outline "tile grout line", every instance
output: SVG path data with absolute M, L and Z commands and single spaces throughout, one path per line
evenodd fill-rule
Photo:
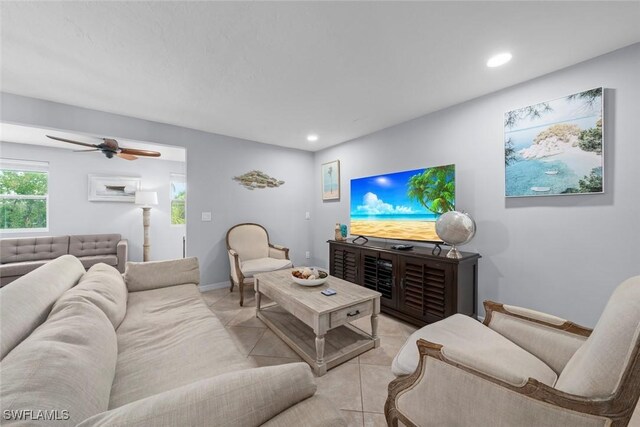
M 362 415 L 362 427 L 364 427 L 364 405 L 363 392 L 362 377 L 362 373 L 359 355 L 357 359 L 360 386 L 361 407 L 362 409 L 361 413 Z
M 259 337 L 257 341 L 256 339 L 256 342 L 249 352 L 247 356 L 248 358 L 251 354 L 251 352 L 252 352 L 263 337 L 266 332 L 266 329 L 260 328 L 255 328 L 258 329 L 263 329 L 262 332 Z

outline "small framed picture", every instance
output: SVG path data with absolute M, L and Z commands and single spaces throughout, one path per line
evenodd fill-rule
M 141 178 L 137 177 L 109 176 L 89 174 L 88 179 L 88 201 L 116 202 L 128 202 L 133 203 L 135 200 L 135 195 L 136 191 L 140 190 Z
M 334 161 L 322 164 L 321 170 L 322 192 L 322 201 L 333 200 L 340 200 L 340 163 L 338 159 Z

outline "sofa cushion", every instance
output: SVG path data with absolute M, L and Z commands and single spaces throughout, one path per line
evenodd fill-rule
M 116 335 L 113 327 L 104 314 L 96 306 L 83 302 L 75 302 L 52 314 L 45 322 L 3 359 L 0 365 L 0 373 L 2 380 L 0 395 L 3 411 L 11 410 L 56 411 L 64 417 L 64 410 L 69 419 L 54 422 L 58 425 L 75 425 L 87 418 L 106 410 L 108 406 L 110 389 L 115 370 L 117 353 Z
M 34 331 L 47 317 L 55 301 L 67 290 L 76 284 L 85 271 L 82 265 L 78 259 L 69 255 L 65 255 L 50 262 L 28 274 L 19 278 L 0 289 L 0 334 L 2 338 L 0 342 L 0 357 L 4 358 L 11 350 Z
M 340 411 L 333 402 L 316 394 L 287 409 L 274 417 L 262 425 L 262 427 L 301 426 L 326 427 L 347 427 L 347 423 Z
M 69 245 L 69 254 L 79 257 L 101 255 L 116 254 L 117 243 L 121 240 L 121 234 L 98 234 L 96 235 L 74 235 L 70 236 Z
M 154 426 L 158 427 L 183 426 L 249 427 L 261 425 L 297 403 L 313 395 L 317 389 L 309 366 L 303 363 L 296 363 L 245 370 L 198 381 L 145 398 L 95 416 L 81 426 Z M 300 424 L 276 424 L 282 426 L 295 426 L 316 425 L 310 416 Z
M 88 272 L 84 274 L 77 285 L 63 294 L 57 301 L 52 309 L 52 314 L 69 304 L 78 301 L 84 301 L 93 304 L 103 311 L 115 329 L 119 326 L 125 316 L 128 293 L 121 274 L 113 267 L 103 264 L 97 264 L 90 268 Z
M 443 345 L 442 352 L 444 356 L 455 362 L 474 369 L 511 384 L 520 386 L 525 384 L 529 378 L 533 378 L 552 387 L 557 379 L 556 373 L 546 364 L 534 356 L 496 332 L 470 317 L 460 314 L 456 314 L 438 322 L 425 326 L 412 334 L 395 357 L 392 364 L 392 370 L 395 375 L 408 375 L 414 372 L 418 366 L 419 356 L 416 341 L 421 338 L 433 343 Z
M 129 292 L 141 291 L 183 284 L 199 284 L 200 279 L 199 274 L 199 266 L 197 257 L 190 258 L 150 262 L 127 262 L 124 277 Z
M 264 258 L 260 258 L 240 262 L 240 267 L 242 274 L 247 278 L 253 277 L 254 274 L 273 271 L 291 267 L 292 265 L 291 261 L 286 259 Z
M 130 293 L 128 298 L 127 315 L 117 330 L 118 344 L 118 362 L 111 392 L 110 408 L 118 407 L 133 401 L 220 374 L 250 367 L 245 355 L 239 350 L 224 326 L 205 304 L 196 286 L 190 284 Z
M 99 263 L 103 263 L 112 266 L 118 266 L 118 259 L 116 255 L 95 255 L 93 256 L 83 256 L 78 258 L 86 269 L 89 269 L 90 267 Z
M 44 260 L 25 261 L 12 263 L 8 264 L 4 264 L 0 265 L 0 274 L 3 276 L 20 276 L 25 275 L 50 261 L 49 259 L 42 259 Z
M 0 240 L 0 263 L 4 264 L 17 262 L 54 259 L 68 253 L 69 241 L 69 236 L 57 236 L 53 237 L 47 236 L 45 237 L 35 237 L 9 238 Z
M 629 279 L 618 286 L 610 298 L 602 314 L 593 331 L 585 343 L 580 347 L 569 361 L 560 375 L 556 387 L 559 390 L 569 393 L 590 398 L 604 398 L 614 393 L 617 389 L 633 355 L 633 350 L 640 345 L 640 275 Z

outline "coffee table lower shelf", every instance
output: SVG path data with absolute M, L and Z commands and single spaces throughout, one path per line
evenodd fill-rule
M 339 365 L 377 346 L 377 341 L 369 334 L 350 324 L 340 326 L 327 332 L 325 336 L 323 363 L 318 363 L 316 356 L 316 336 L 312 328 L 308 326 L 291 314 L 280 308 L 276 303 L 267 307 L 263 307 L 257 312 L 257 316 L 279 337 L 284 341 L 306 362 L 310 365 L 316 375 L 321 376 L 325 374 L 327 370 Z

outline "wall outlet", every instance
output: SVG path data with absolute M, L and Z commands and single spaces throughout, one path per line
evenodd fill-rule
M 201 220 L 204 221 L 212 221 L 212 213 L 210 212 L 202 212 L 201 215 Z
M 310 218 L 310 212 L 306 212 L 305 215 L 305 220 L 310 220 L 311 216 Z
M 310 259 L 310 251 L 306 251 L 305 253 L 305 257 L 306 259 Z

